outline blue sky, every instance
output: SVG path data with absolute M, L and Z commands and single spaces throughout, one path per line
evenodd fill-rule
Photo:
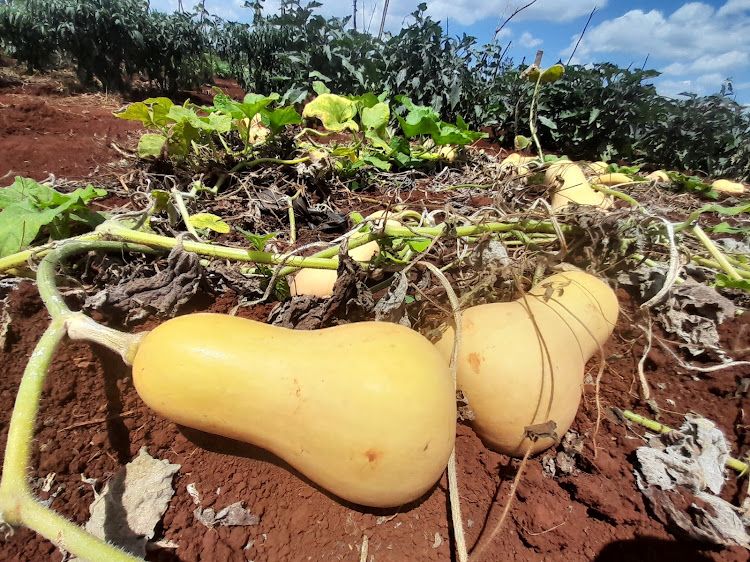
M 654 81 L 660 94 L 675 97 L 683 90 L 703 95 L 719 92 L 724 79 L 731 78 L 738 102 L 750 105 L 750 0 L 703 0 L 699 2 L 668 0 L 653 2 L 638 0 L 537 0 L 536 4 L 515 16 L 496 39 L 504 45 L 511 44 L 508 54 L 518 63 L 524 58 L 530 63 L 539 48 L 545 51 L 543 67 L 560 60 L 567 62 L 592 9 L 598 8 L 574 55 L 573 63 L 612 62 L 622 67 L 653 68 L 663 73 Z M 490 40 L 499 22 L 504 21 L 516 8 L 529 2 L 514 0 L 425 0 L 430 16 L 446 25 L 451 35 L 466 33 L 474 36 L 483 44 Z M 252 10 L 243 8 L 244 0 L 205 0 L 208 12 L 230 20 L 248 21 Z M 358 0 L 359 26 L 377 32 L 382 12 L 383 0 Z M 391 0 L 386 28 L 397 32 L 421 0 Z M 321 0 L 320 14 L 342 16 L 351 14 L 353 0 Z M 178 0 L 151 0 L 152 8 L 164 11 L 175 10 Z M 277 0 L 266 0 L 266 10 L 277 10 Z M 189 9 L 198 0 L 183 0 L 184 8 Z

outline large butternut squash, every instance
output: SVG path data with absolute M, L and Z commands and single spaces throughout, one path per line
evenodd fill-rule
M 399 325 L 382 322 L 362 322 L 314 331 L 296 331 L 226 315 L 194 314 L 171 319 L 147 334 L 141 342 L 133 362 L 133 380 L 140 397 L 155 411 L 179 424 L 251 443 L 273 452 L 323 488 L 348 501 L 368 506 L 393 507 L 415 500 L 429 490 L 442 475 L 454 445 L 456 416 L 454 386 L 448 365 L 437 350 L 422 335 Z

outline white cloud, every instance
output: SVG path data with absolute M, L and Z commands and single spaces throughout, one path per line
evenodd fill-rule
M 742 52 L 734 50 L 716 55 L 704 55 L 688 63 L 674 62 L 661 69 L 661 71 L 664 75 L 680 75 L 711 72 L 720 72 L 730 73 L 735 69 L 748 66 L 748 62 L 750 62 L 750 55 L 746 52 Z
M 631 10 L 619 17 L 602 22 L 587 31 L 576 52 L 573 63 L 587 63 L 610 59 L 618 55 L 636 58 L 649 56 L 663 76 L 653 81 L 660 93 L 674 97 L 684 90 L 703 95 L 717 92 L 725 78 L 735 76 L 744 81 L 750 71 L 750 33 L 746 32 L 750 24 L 750 0 L 728 0 L 717 8 L 705 2 L 687 2 L 670 14 L 660 10 Z M 578 37 L 574 36 L 562 55 L 567 56 L 572 52 Z
M 746 31 L 750 22 L 750 6 L 741 10 L 737 0 L 730 15 L 706 4 L 695 2 L 686 4 L 667 17 L 659 10 L 648 11 L 632 10 L 620 17 L 602 22 L 586 32 L 576 54 L 576 59 L 587 60 L 598 54 L 620 52 L 666 59 L 691 60 L 707 54 L 717 55 L 735 50 L 747 50 L 750 46 L 750 34 Z M 577 39 L 576 35 L 563 54 L 570 54 Z
M 528 32 L 523 32 L 518 41 L 519 41 L 520 46 L 527 48 L 533 48 L 537 47 L 543 43 L 542 39 L 534 37 Z
M 434 19 L 444 20 L 446 18 L 454 19 L 464 25 L 470 25 L 478 21 L 489 19 L 501 22 L 511 15 L 516 9 L 525 5 L 529 1 L 509 0 L 487 0 L 480 2 L 473 0 L 427 0 L 428 12 Z M 538 0 L 535 4 L 518 13 L 511 21 L 538 21 L 569 22 L 578 18 L 588 15 L 595 6 L 602 8 L 607 5 L 608 0 L 568 0 L 564 1 L 554 0 Z

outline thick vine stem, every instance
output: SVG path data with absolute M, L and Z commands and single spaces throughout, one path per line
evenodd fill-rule
M 113 221 L 108 221 L 101 224 L 97 229 L 100 234 L 131 243 L 170 250 L 180 242 L 185 250 L 207 257 L 273 265 L 283 262 L 295 267 L 308 267 L 318 269 L 337 269 L 339 261 L 329 259 L 307 258 L 243 249 L 196 242 L 185 240 L 179 241 L 173 238 L 145 232 L 132 230 Z
M 65 334 L 65 317 L 61 316 L 53 319 L 34 350 L 26 367 L 16 398 L 15 406 L 11 417 L 0 485 L 0 516 L 7 525 L 24 525 L 39 533 L 60 548 L 83 559 L 92 560 L 106 560 L 116 562 L 135 562 L 139 559 L 91 535 L 76 525 L 38 503 L 31 492 L 28 482 L 28 472 L 35 422 L 38 412 L 42 389 L 54 352 Z
M 68 244 L 74 241 L 94 241 L 101 240 L 102 235 L 95 232 L 67 239 L 64 241 L 57 241 L 40 246 L 35 247 L 0 258 L 0 273 L 5 273 L 14 268 L 26 266 L 29 262 L 35 258 L 41 258 L 58 248 L 63 244 Z
M 743 278 L 728 261 L 724 255 L 716 246 L 705 233 L 700 226 L 696 224 L 692 228 L 693 232 L 700 241 L 702 242 L 714 259 L 728 275 L 731 278 L 735 280 L 740 280 Z
M 639 424 L 654 432 L 663 434 L 673 431 L 673 429 L 656 421 L 646 418 L 628 410 L 626 410 L 621 412 L 624 417 L 629 420 Z M 747 473 L 750 469 L 750 465 L 732 457 L 728 457 L 725 462 L 726 466 L 742 474 Z

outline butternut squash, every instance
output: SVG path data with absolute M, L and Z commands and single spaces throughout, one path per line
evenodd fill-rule
M 292 279 L 289 284 L 291 296 L 309 295 L 323 298 L 331 296 L 337 277 L 337 270 L 329 270 L 306 268 L 299 271 Z M 377 241 L 372 241 L 348 251 L 349 256 L 358 261 L 369 261 L 381 251 Z
M 713 182 L 712 186 L 714 190 L 721 193 L 725 193 L 733 195 L 742 195 L 745 191 L 745 187 L 742 183 L 734 182 L 729 180 L 723 179 L 718 179 Z
M 526 428 L 554 422 L 556 435 L 562 437 L 574 420 L 581 397 L 585 363 L 611 335 L 619 310 L 615 295 L 605 283 L 584 272 L 568 272 L 551 276 L 533 288 L 522 298 L 513 302 L 485 304 L 467 309 L 462 314 L 462 339 L 457 366 L 457 383 L 475 417 L 471 423 L 477 433 L 490 448 L 511 456 L 522 457 L 530 446 L 532 453 L 537 453 L 555 444 L 554 435 L 544 435 L 534 442 L 525 434 Z M 435 345 L 447 359 L 451 356 L 454 334 L 450 327 Z
M 633 181 L 628 175 L 621 173 L 604 173 L 592 178 L 590 183 L 593 183 L 608 186 L 617 185 L 625 183 L 629 183 Z
M 646 176 L 646 180 L 661 182 L 665 183 L 670 182 L 670 179 L 666 172 L 662 170 L 659 170 L 652 172 Z
M 448 364 L 430 342 L 416 332 L 394 323 L 362 322 L 314 331 L 294 331 L 232 316 L 203 313 L 173 318 L 144 335 L 133 362 L 133 383 L 144 402 L 161 415 L 178 424 L 247 442 L 271 451 L 318 485 L 349 502 L 376 507 L 393 507 L 418 499 L 434 485 L 445 469 L 454 444 L 456 416 L 454 387 Z
M 592 189 L 581 168 L 575 163 L 568 161 L 558 161 L 551 164 L 545 173 L 545 183 L 555 189 L 551 204 L 553 211 L 559 210 L 570 203 L 577 203 L 581 205 L 590 205 L 605 209 L 612 206 L 612 201 L 603 193 Z

